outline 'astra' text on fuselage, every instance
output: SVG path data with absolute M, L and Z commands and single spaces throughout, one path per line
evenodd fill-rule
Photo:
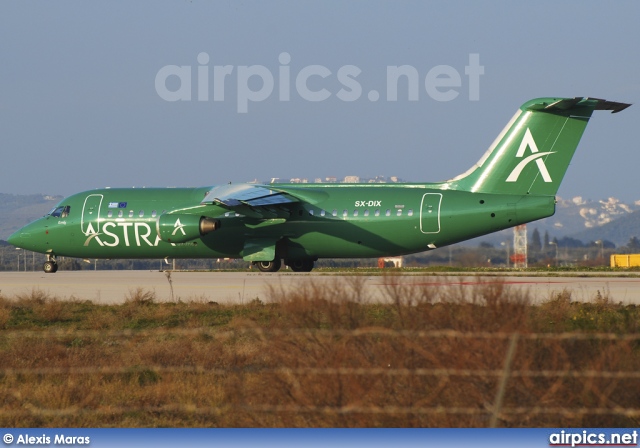
M 105 222 L 102 226 L 101 233 L 95 230 L 92 223 L 90 223 L 85 234 L 88 237 L 84 244 L 86 247 L 94 239 L 100 246 L 117 247 L 123 242 L 125 247 L 130 247 L 133 243 L 138 247 L 145 245 L 152 247 L 156 247 L 161 240 L 156 232 L 155 239 L 151 240 L 152 234 L 151 226 L 145 222 Z

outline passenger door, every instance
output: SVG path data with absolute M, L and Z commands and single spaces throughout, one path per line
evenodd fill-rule
M 420 220 L 420 228 L 422 232 L 426 234 L 439 233 L 440 231 L 440 210 L 442 199 L 442 193 L 425 193 L 422 198 Z
M 100 234 L 100 211 L 103 198 L 103 194 L 92 194 L 86 197 L 83 208 L 81 218 L 81 230 L 85 235 L 94 234 Z

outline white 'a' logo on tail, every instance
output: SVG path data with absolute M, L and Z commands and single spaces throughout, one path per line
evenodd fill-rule
M 531 162 L 535 161 L 544 182 L 552 182 L 552 179 L 543 160 L 541 158 L 547 155 L 555 153 L 556 152 L 539 152 L 536 144 L 528 127 L 523 138 L 516 154 L 516 157 L 521 158 L 523 157 L 527 147 L 531 149 L 532 154 L 525 158 L 515 167 L 506 180 L 506 182 L 516 182 L 524 168 Z

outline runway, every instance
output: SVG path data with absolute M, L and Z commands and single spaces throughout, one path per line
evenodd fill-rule
M 376 302 L 388 302 L 395 291 L 399 291 L 408 285 L 441 292 L 446 290 L 469 291 L 480 284 L 503 284 L 512 290 L 528 292 L 533 302 L 541 302 L 566 289 L 570 292 L 573 301 L 591 301 L 598 294 L 607 295 L 615 302 L 640 305 L 640 278 L 635 272 L 625 276 L 602 275 L 541 275 L 514 273 L 483 275 L 465 273 L 441 275 L 429 274 L 388 275 L 304 273 L 211 272 L 108 271 L 60 271 L 54 274 L 47 274 L 39 272 L 0 272 L 0 295 L 10 299 L 30 295 L 34 291 L 44 292 L 47 296 L 61 300 L 87 300 L 101 304 L 122 304 L 139 289 L 154 293 L 156 301 L 200 301 L 224 303 L 245 304 L 255 299 L 267 302 L 274 298 L 269 289 L 292 291 L 310 286 L 345 291 L 345 296 L 349 297 L 359 293 L 364 300 Z

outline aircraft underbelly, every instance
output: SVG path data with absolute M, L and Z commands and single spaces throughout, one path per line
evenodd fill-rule
M 376 257 L 394 254 L 404 254 L 427 249 L 427 239 L 419 230 L 419 220 L 416 218 L 399 222 L 391 221 L 385 224 L 366 222 L 361 222 L 357 224 L 345 222 L 333 224 L 331 230 L 310 228 L 310 230 L 298 236 L 287 239 L 287 252 L 293 257 L 341 258 L 362 257 Z

